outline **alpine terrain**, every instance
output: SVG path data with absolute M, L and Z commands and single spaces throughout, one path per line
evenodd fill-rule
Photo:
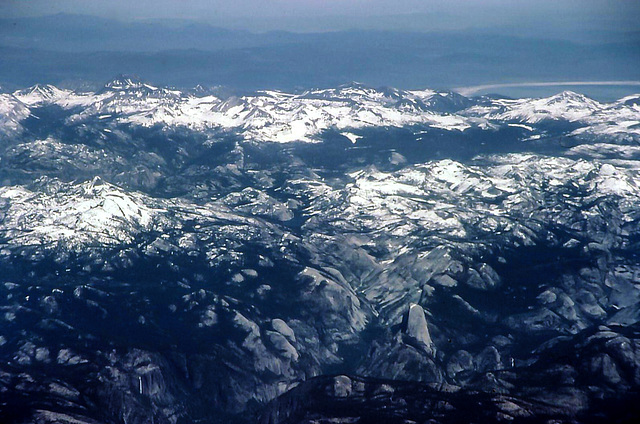
M 605 104 L 569 90 L 546 98 L 465 97 L 453 92 L 375 88 L 355 83 L 328 89 L 235 93 L 219 88 L 172 89 L 122 75 L 95 92 L 73 91 L 45 84 L 0 94 L 0 421 L 4 423 L 130 424 L 227 423 L 558 423 L 633 422 L 640 417 L 640 179 L 640 94 Z

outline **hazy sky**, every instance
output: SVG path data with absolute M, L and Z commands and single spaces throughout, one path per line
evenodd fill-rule
M 148 19 L 183 19 L 203 21 L 219 26 L 238 27 L 247 29 L 326 30 L 353 28 L 397 29 L 405 27 L 414 30 L 473 28 L 488 28 L 496 26 L 532 26 L 582 28 L 592 30 L 624 29 L 629 30 L 640 29 L 640 1 L 636 0 L 224 0 L 0 0 L 0 16 L 34 16 L 52 14 L 61 12 L 94 15 L 125 20 Z

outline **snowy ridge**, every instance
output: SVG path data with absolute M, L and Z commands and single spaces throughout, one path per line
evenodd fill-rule
M 65 99 L 73 94 L 70 90 L 63 90 L 51 85 L 42 85 L 38 84 L 29 88 L 15 92 L 13 95 L 26 105 L 31 106 L 47 103 L 64 103 Z
M 82 253 L 94 249 L 121 248 L 140 243 L 146 246 L 147 253 L 163 250 L 194 247 L 197 240 L 207 240 L 212 244 L 208 249 L 212 259 L 226 254 L 227 249 L 223 247 L 230 239 L 243 239 L 270 240 L 276 231 L 273 225 L 238 213 L 244 211 L 227 198 L 221 202 L 198 205 L 184 199 L 159 199 L 139 192 L 126 190 L 96 177 L 92 180 L 79 183 L 66 183 L 56 179 L 42 178 L 30 186 L 0 186 L 0 214 L 3 218 L 0 228 L 0 237 L 4 240 L 0 245 L 6 254 L 14 249 L 32 248 L 39 252 L 52 250 Z M 272 215 L 283 220 L 290 219 L 286 207 L 259 193 L 260 201 L 249 210 L 249 215 Z M 182 227 L 186 221 L 200 223 L 188 232 Z M 267 210 L 255 210 L 256 206 Z
M 85 107 L 96 101 L 100 100 L 101 96 L 96 96 L 92 93 L 78 93 L 71 90 L 63 89 L 58 88 L 52 85 L 42 85 L 38 84 L 29 88 L 14 92 L 14 96 L 27 106 L 31 107 L 35 107 L 52 104 L 55 104 L 66 109 L 77 107 Z
M 335 214 L 341 217 L 335 225 L 376 232 L 389 232 L 397 237 L 407 237 L 413 234 L 427 232 L 447 240 L 453 237 L 461 239 L 467 236 L 466 229 L 470 227 L 491 233 L 501 227 L 503 231 L 513 230 L 514 217 L 536 218 L 542 221 L 556 220 L 561 221 L 560 217 L 553 218 L 554 211 L 536 210 L 545 201 L 539 196 L 545 186 L 549 192 L 560 192 L 576 188 L 587 194 L 580 202 L 586 204 L 608 195 L 617 197 L 626 211 L 640 208 L 640 175 L 638 171 L 588 161 L 517 154 L 489 157 L 492 166 L 468 166 L 448 159 L 407 168 L 395 173 L 365 170 L 352 174 L 354 181 L 345 187 L 349 202 L 345 210 L 324 210 L 328 216 Z M 328 193 L 322 198 L 341 198 L 338 193 Z M 529 243 L 525 238 L 522 243 Z
M 30 115 L 30 109 L 14 96 L 10 94 L 0 94 L 0 135 L 10 135 L 21 131 L 22 129 L 20 122 L 25 119 Z
M 509 216 L 530 216 L 533 210 L 537 214 L 553 213 L 540 211 L 542 186 L 555 191 L 578 187 L 588 195 L 580 200 L 586 203 L 608 195 L 619 197 L 626 209 L 640 208 L 640 171 L 587 161 L 518 154 L 487 157 L 493 165 L 479 167 L 466 165 L 449 159 L 408 167 L 394 173 L 365 169 L 349 175 L 352 181 L 340 189 L 333 189 L 316 181 L 292 180 L 290 190 L 303 197 L 309 197 L 312 207 L 305 213 L 325 217 L 322 221 L 331 222 L 330 216 L 339 217 L 332 225 L 376 232 L 383 227 L 385 233 L 408 240 L 411 234 L 427 231 L 446 239 L 467 237 L 467 225 L 474 221 L 476 229 L 488 228 L 505 219 L 505 228 L 511 227 Z M 164 231 L 169 227 L 178 228 L 181 220 L 223 220 L 269 229 L 270 225 L 260 223 L 246 216 L 263 216 L 276 221 L 287 221 L 293 216 L 286 204 L 279 202 L 256 189 L 245 189 L 214 202 L 199 206 L 183 200 L 163 200 L 133 191 L 127 191 L 98 178 L 79 184 L 64 183 L 44 178 L 32 187 L 8 186 L 0 188 L 1 211 L 4 218 L 0 230 L 12 245 L 63 243 L 68 246 L 97 245 L 108 246 L 131 243 L 138 234 Z
M 11 239 L 10 243 L 16 245 L 47 244 L 61 242 L 71 246 L 79 246 L 96 243 L 106 246 L 132 242 L 136 234 L 146 229 L 150 229 L 156 212 L 144 203 L 151 203 L 135 193 L 128 193 L 110 184 L 104 183 L 98 178 L 76 186 L 58 183 L 43 181 L 47 186 L 47 191 L 33 191 L 21 186 L 0 187 L 0 198 L 5 202 L 3 234 Z
M 470 99 L 455 93 L 420 90 L 407 91 L 390 88 L 375 89 L 356 83 L 332 89 L 309 90 L 298 95 L 277 91 L 260 91 L 251 95 L 223 98 L 198 90 L 183 92 L 178 90 L 158 87 L 130 78 L 122 77 L 106 84 L 103 89 L 93 93 L 78 93 L 48 85 L 39 85 L 4 96 L 0 108 L 7 111 L 12 108 L 9 99 L 16 99 L 28 107 L 38 107 L 54 104 L 70 111 L 69 123 L 79 123 L 95 119 L 105 119 L 105 125 L 123 123 L 149 127 L 157 125 L 205 130 L 206 129 L 238 132 L 245 140 L 279 142 L 283 143 L 296 141 L 311 142 L 317 141 L 322 132 L 332 128 L 343 133 L 352 142 L 360 136 L 354 130 L 372 127 L 398 127 L 419 125 L 449 131 L 464 131 L 470 128 L 490 129 L 506 125 L 524 125 L 523 129 L 531 129 L 530 125 L 551 121 L 565 121 L 577 126 L 572 135 L 615 135 L 640 136 L 640 103 L 635 96 L 630 96 L 613 103 L 601 103 L 579 94 L 567 91 L 547 98 L 514 100 L 480 98 Z M 15 129 L 17 122 L 24 118 L 26 112 L 15 112 L 2 127 Z
M 544 120 L 564 120 L 572 122 L 584 120 L 595 112 L 603 109 L 603 105 L 583 95 L 568 91 L 566 91 L 550 97 L 538 99 L 496 100 L 486 108 L 472 108 L 469 112 L 475 112 L 489 119 L 504 121 L 516 121 L 530 123 L 537 123 Z
M 299 141 L 312 142 L 322 131 L 332 128 L 340 130 L 377 126 L 399 126 L 425 124 L 452 130 L 463 130 L 470 127 L 471 118 L 436 113 L 424 110 L 424 104 L 418 95 L 406 93 L 408 97 L 416 102 L 410 109 L 407 104 L 397 105 L 401 95 L 385 93 L 361 87 L 349 87 L 344 89 L 311 91 L 296 95 L 274 91 L 259 92 L 252 96 L 234 97 L 224 100 L 211 96 L 176 95 L 176 97 L 156 96 L 128 98 L 124 103 L 118 98 L 107 99 L 97 107 L 91 110 L 91 114 L 121 114 L 120 121 L 146 126 L 161 124 L 169 126 L 183 126 L 196 129 L 215 128 L 240 130 L 246 140 L 285 142 Z M 426 96 L 430 93 L 421 92 Z
M 565 91 L 550 97 L 538 99 L 531 99 L 527 98 L 514 100 L 501 99 L 493 100 L 490 103 L 471 107 L 463 112 L 464 115 L 482 117 L 491 121 L 516 122 L 527 124 L 536 124 L 546 121 L 564 121 L 580 125 L 581 126 L 570 134 L 575 135 L 589 134 L 600 135 L 640 135 L 640 107 L 637 101 L 638 96 L 628 96 L 612 103 L 601 103 L 580 94 L 569 91 Z

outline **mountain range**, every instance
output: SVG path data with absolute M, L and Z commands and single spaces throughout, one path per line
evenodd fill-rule
M 446 90 L 375 88 L 359 83 L 320 89 L 242 92 L 219 88 L 174 89 L 123 75 L 92 91 L 41 85 L 0 93 L 0 394 L 0 415 L 6 423 L 279 423 L 634 422 L 640 414 L 637 404 L 640 382 L 640 98 L 633 94 L 607 104 L 570 91 L 543 98 L 466 97 Z

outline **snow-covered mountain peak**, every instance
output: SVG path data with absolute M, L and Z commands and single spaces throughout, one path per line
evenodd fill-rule
M 52 98 L 55 93 L 64 91 L 51 84 L 36 84 L 26 89 L 20 90 L 15 95 L 38 95 L 47 96 Z
M 105 84 L 103 89 L 95 94 L 105 96 L 111 96 L 119 101 L 122 99 L 131 99 L 132 102 L 138 102 L 143 101 L 148 98 L 168 98 L 177 99 L 181 97 L 185 97 L 181 91 L 164 87 L 157 87 L 146 82 L 135 76 L 120 76 Z
M 391 88 L 385 88 L 377 89 L 358 82 L 353 82 L 347 84 L 341 85 L 335 88 L 309 90 L 303 93 L 299 98 L 314 99 L 322 99 L 330 101 L 356 102 L 361 101 L 370 101 L 384 103 L 393 102 L 399 100 L 402 96 L 402 91 Z
M 45 85 L 37 84 L 29 88 L 21 90 L 15 92 L 13 95 L 26 105 L 31 106 L 49 103 L 53 103 L 61 101 L 69 96 L 72 92 L 69 90 L 64 90 L 49 84 Z
M 139 77 L 135 76 L 123 75 L 119 75 L 119 76 L 108 82 L 104 86 L 105 89 L 116 90 L 127 90 L 141 87 L 146 86 L 152 89 L 157 88 L 150 85 L 144 83 Z
M 604 110 L 607 106 L 583 95 L 569 91 L 565 91 L 549 97 L 533 99 L 529 98 L 512 100 L 508 99 L 496 99 L 490 100 L 489 104 L 472 106 L 464 114 L 481 115 L 493 120 L 526 122 L 527 123 L 537 123 L 550 120 L 555 121 L 562 120 L 570 122 L 577 122 L 590 119 L 594 113 Z
M 567 101 L 588 102 L 593 100 L 586 96 L 582 94 L 569 90 L 565 90 L 557 94 L 548 97 L 548 102 Z
M 598 102 L 582 94 L 576 93 L 572 91 L 564 91 L 560 93 L 541 100 L 538 106 L 542 108 L 546 106 L 552 113 L 557 111 L 557 109 L 580 111 L 593 111 L 601 109 L 602 105 Z

